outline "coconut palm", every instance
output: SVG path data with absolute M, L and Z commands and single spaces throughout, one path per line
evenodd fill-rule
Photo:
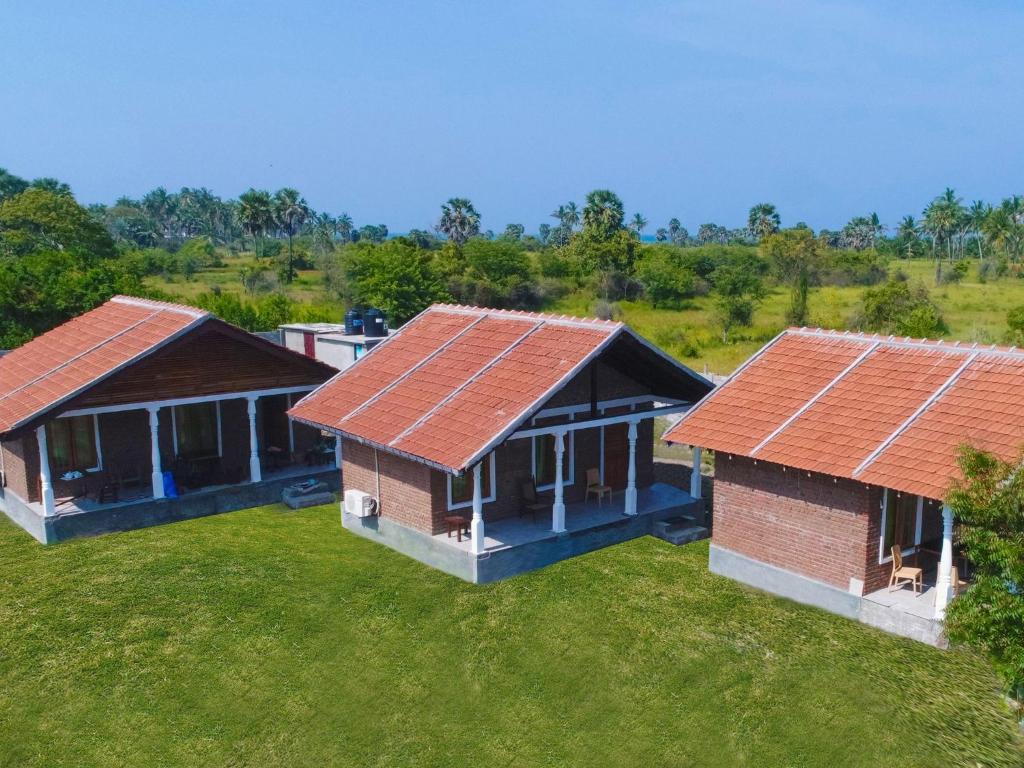
M 642 239 L 642 234 L 648 223 L 641 213 L 635 213 L 631 221 L 630 226 L 636 233 L 638 237 Z
M 480 216 L 469 199 L 463 198 L 451 198 L 441 206 L 442 214 L 437 228 L 450 240 L 460 247 L 470 238 L 480 233 Z
M 237 216 L 243 230 L 253 238 L 254 251 L 258 257 L 262 255 L 262 243 L 263 239 L 274 224 L 274 215 L 273 202 L 269 191 L 251 189 L 239 196 Z
M 294 277 L 294 267 L 293 238 L 310 216 L 310 209 L 298 191 L 292 188 L 282 188 L 275 193 L 273 206 L 275 223 L 286 235 L 288 239 L 288 258 L 286 276 L 286 282 L 291 283 Z
M 770 203 L 758 203 L 749 210 L 747 227 L 749 235 L 755 239 L 760 240 L 778 231 L 780 224 L 780 217 L 774 205 Z
M 620 198 L 610 190 L 594 190 L 587 194 L 582 216 L 584 229 L 588 230 L 602 240 L 609 239 L 614 232 L 622 229 L 624 220 L 624 207 Z
M 969 223 L 969 227 L 977 244 L 980 259 L 984 259 L 982 229 L 985 221 L 992 209 L 989 205 L 979 200 L 974 200 L 967 210 L 967 219 Z
M 338 237 L 346 242 L 350 241 L 354 227 L 353 221 L 350 215 L 344 212 L 335 219 L 335 231 Z

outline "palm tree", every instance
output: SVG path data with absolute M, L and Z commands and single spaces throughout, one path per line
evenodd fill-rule
M 760 240 L 778 231 L 780 224 L 780 217 L 774 205 L 770 203 L 758 203 L 751 208 L 748 215 L 748 232 L 755 240 Z
M 648 223 L 648 222 L 640 212 L 634 214 L 630 226 L 636 233 L 639 239 L 642 239 L 642 233 Z
M 564 216 L 562 220 L 563 225 L 566 226 L 570 233 L 579 225 L 581 219 L 577 204 L 570 200 L 564 207 Z
M 974 200 L 967 211 L 967 217 L 970 229 L 972 231 L 978 247 L 979 259 L 984 259 L 982 229 L 985 221 L 993 208 L 980 200 Z
M 344 212 L 335 219 L 336 234 L 344 241 L 350 241 L 354 227 L 353 221 L 349 214 Z
M 437 228 L 450 240 L 460 247 L 470 238 L 480 233 L 480 216 L 469 199 L 463 198 L 451 198 L 441 206 L 442 214 Z
M 584 229 L 589 230 L 602 240 L 608 240 L 614 232 L 622 229 L 624 218 L 624 207 L 620 198 L 610 190 L 594 190 L 587 194 L 582 216 Z
M 262 254 L 261 242 L 274 223 L 274 214 L 272 198 L 268 191 L 251 189 L 239 196 L 239 202 L 237 215 L 244 231 L 253 238 L 254 251 L 259 258 Z
M 294 270 L 293 237 L 310 216 L 310 210 L 307 204 L 298 191 L 292 188 L 282 188 L 274 194 L 274 220 L 280 229 L 286 233 L 288 240 L 288 256 L 286 280 L 290 284 L 294 277 Z

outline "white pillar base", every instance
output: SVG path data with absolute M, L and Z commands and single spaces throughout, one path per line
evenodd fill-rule
M 635 516 L 637 512 L 636 465 L 636 446 L 638 435 L 637 421 L 630 421 L 627 434 L 628 444 L 628 460 L 627 483 L 624 495 L 624 513 L 628 516 Z
M 165 491 L 163 479 L 161 454 L 159 444 L 159 411 L 156 407 L 149 410 L 149 421 L 151 437 L 151 484 L 153 499 L 165 499 Z
M 638 493 L 635 487 L 631 488 L 627 487 L 624 496 L 624 513 L 629 516 L 633 516 L 637 515 L 637 499 Z
M 262 479 L 259 455 L 256 419 L 256 397 L 247 397 L 247 407 L 249 423 L 250 441 L 250 456 L 249 460 L 250 474 L 250 481 L 253 483 L 259 483 Z
M 470 536 L 472 553 L 476 555 L 483 553 L 485 548 L 485 536 L 484 523 L 482 515 L 482 466 L 479 462 L 473 469 L 473 484 L 472 515 Z
M 944 504 L 942 509 L 943 531 L 940 559 L 938 566 L 935 590 L 936 594 L 935 605 L 935 619 L 944 620 L 947 606 L 950 598 L 951 586 L 953 523 L 953 513 L 951 508 L 948 504 Z
M 52 485 L 45 425 L 40 425 L 36 430 L 40 464 L 40 499 L 45 517 L 51 517 L 56 514 L 55 499 Z
M 555 477 L 554 498 L 552 510 L 552 531 L 556 533 L 566 532 L 563 478 L 564 452 L 564 432 L 556 432 L 554 436 L 555 462 Z
M 556 533 L 562 533 L 566 531 L 565 522 L 565 507 L 564 503 L 555 503 L 552 508 L 552 531 Z

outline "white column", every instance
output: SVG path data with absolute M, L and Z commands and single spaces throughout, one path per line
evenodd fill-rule
M 45 516 L 52 516 L 56 514 L 54 493 L 52 483 L 50 470 L 45 426 L 38 426 L 36 432 L 40 463 L 40 479 L 41 501 Z
M 637 421 L 630 421 L 628 425 L 628 460 L 627 483 L 625 491 L 625 503 L 624 514 L 633 516 L 637 514 L 636 464 Z
M 335 460 L 336 468 L 340 470 L 343 464 L 343 460 L 342 437 L 335 435 Z
M 700 499 L 702 495 L 701 472 L 702 449 L 697 446 L 692 446 L 692 451 L 693 467 L 691 475 L 690 490 L 690 494 L 693 499 Z
M 151 476 L 152 494 L 154 499 L 161 499 L 165 497 L 162 469 L 162 461 L 159 440 L 159 409 L 155 407 L 147 408 L 149 415 L 149 420 L 151 443 Z
M 944 619 L 951 591 L 951 572 L 953 556 L 952 546 L 953 530 L 953 513 L 951 508 L 948 504 L 944 504 L 942 510 L 943 532 L 940 557 L 937 574 L 936 585 L 935 618 L 940 620 Z
M 473 487 L 471 533 L 471 549 L 474 554 L 481 554 L 484 550 L 485 533 L 482 512 L 482 463 L 477 463 L 473 468 Z M 486 456 L 484 460 L 489 460 Z
M 254 483 L 261 482 L 262 478 L 261 473 L 257 432 L 256 417 L 257 410 L 256 405 L 257 399 L 254 395 L 247 398 L 247 407 L 249 423 L 250 453 L 250 481 Z
M 555 432 L 554 437 L 555 461 L 555 473 L 554 500 L 552 510 L 552 530 L 557 533 L 565 532 L 565 510 L 563 490 L 564 437 L 564 432 Z

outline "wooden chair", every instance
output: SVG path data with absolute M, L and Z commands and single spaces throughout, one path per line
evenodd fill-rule
M 889 584 L 890 593 L 894 587 L 901 587 L 903 584 L 910 583 L 915 594 L 920 594 L 923 587 L 923 570 L 920 568 L 912 567 L 903 565 L 902 552 L 898 545 L 892 546 L 892 571 Z
M 588 500 L 591 494 L 597 495 L 599 506 L 606 495 L 610 498 L 612 493 L 612 488 L 607 485 L 603 485 L 600 480 L 600 471 L 596 468 L 591 468 L 586 471 L 586 486 L 585 501 Z
M 951 594 L 954 597 L 962 593 L 969 585 L 969 583 L 960 579 L 959 573 L 959 569 L 956 565 L 951 568 Z
M 519 513 L 520 518 L 526 514 L 530 514 L 533 521 L 536 522 L 538 512 L 544 512 L 550 510 L 550 504 L 543 503 L 540 499 L 536 487 L 535 481 L 531 478 L 521 484 L 521 491 L 522 503 Z

